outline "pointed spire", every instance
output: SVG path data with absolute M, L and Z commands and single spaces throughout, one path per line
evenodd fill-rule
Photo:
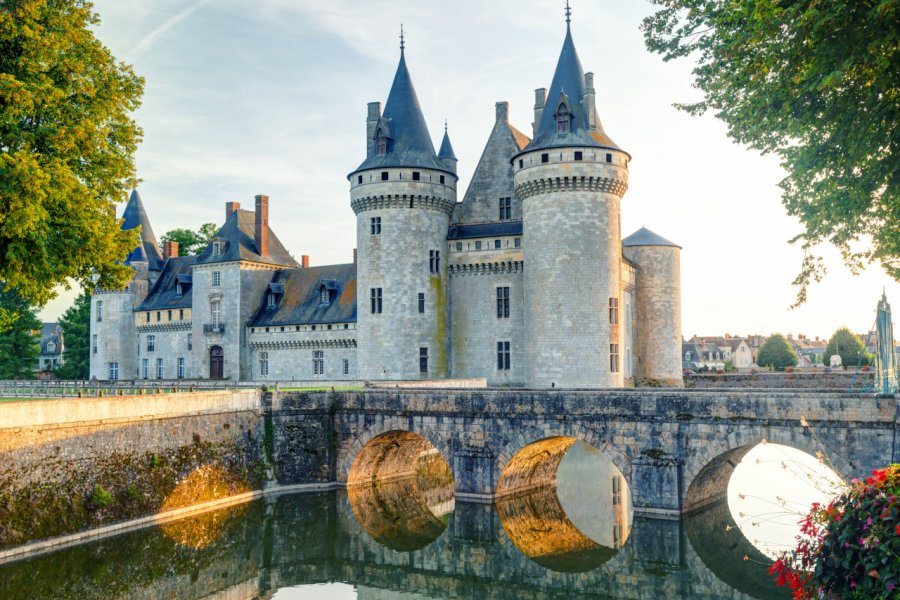
M 443 160 L 448 159 L 457 160 L 449 137 L 447 123 L 445 118 L 445 129 L 444 134 L 438 155 L 439 158 Z
M 162 259 L 157 240 L 151 226 L 138 191 L 134 189 L 131 194 L 122 216 L 123 222 L 121 228 L 126 231 L 141 226 L 141 244 L 132 251 L 126 258 L 126 263 L 135 262 L 150 262 L 150 268 L 155 268 Z
M 388 139 L 387 150 L 384 154 L 369 156 L 354 172 L 371 168 L 396 167 L 421 167 L 448 171 L 447 167 L 439 160 L 429 133 L 405 59 L 405 36 L 401 33 L 401 54 L 399 63 L 383 113 L 375 130 L 381 129 Z

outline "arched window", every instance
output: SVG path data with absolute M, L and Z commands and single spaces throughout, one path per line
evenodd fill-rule
M 387 139 L 382 128 L 378 128 L 375 138 L 376 148 L 376 154 L 380 156 L 387 154 Z
M 557 109 L 556 115 L 557 127 L 557 133 L 566 133 L 570 132 L 571 115 L 570 114 L 567 105 L 561 102 Z

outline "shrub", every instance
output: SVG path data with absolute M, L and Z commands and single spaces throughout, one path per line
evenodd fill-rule
M 106 507 L 113 503 L 114 499 L 113 494 L 105 489 L 101 484 L 96 484 L 92 491 L 91 498 L 94 504 L 99 507 Z
M 897 598 L 900 593 L 900 488 L 900 465 L 896 464 L 872 473 L 865 481 L 853 480 L 845 492 L 825 508 L 816 503 L 802 522 L 797 548 L 779 558 L 769 570 L 779 586 L 789 585 L 796 599 L 858 599 Z
M 792 367 L 786 367 L 784 370 L 785 373 L 792 373 L 794 372 L 794 368 Z

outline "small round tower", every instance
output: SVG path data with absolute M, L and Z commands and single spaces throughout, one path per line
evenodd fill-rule
M 588 388 L 622 387 L 623 383 L 624 342 L 619 323 L 621 254 L 620 201 L 627 189 L 629 154 L 617 146 L 604 131 L 596 112 L 593 74 L 583 72 L 569 27 L 548 95 L 542 88 L 536 94 L 534 140 L 512 159 L 517 196 L 523 200 L 525 319 L 525 344 L 528 364 L 526 383 L 529 388 L 571 387 Z
M 383 114 L 378 103 L 370 103 L 367 124 L 367 156 L 364 162 L 348 176 L 351 186 L 351 205 L 357 217 L 357 281 L 359 369 L 360 377 L 369 380 L 397 380 L 441 378 L 449 375 L 449 314 L 447 233 L 456 198 L 455 156 L 437 157 L 409 74 L 401 44 L 401 58 Z M 445 147 L 450 148 L 449 139 L 445 134 Z
M 636 323 L 634 342 L 636 360 L 634 370 L 636 382 L 644 381 L 675 387 L 683 387 L 683 375 L 681 357 L 682 332 L 681 327 L 680 254 L 680 246 L 644 228 L 642 228 L 622 241 L 624 257 L 637 267 L 635 291 L 636 299 L 635 317 Z

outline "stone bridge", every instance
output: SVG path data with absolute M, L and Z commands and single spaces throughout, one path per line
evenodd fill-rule
M 325 393 L 273 392 L 264 394 L 265 450 L 278 485 L 338 484 L 410 475 L 422 450 L 433 446 L 450 465 L 457 498 L 488 502 L 516 490 L 502 484 L 515 479 L 514 489 L 551 484 L 561 455 L 577 439 L 603 451 L 627 480 L 636 514 L 674 515 L 694 512 L 716 503 L 725 495 L 731 472 L 746 452 L 765 440 L 826 458 L 844 479 L 867 476 L 873 468 L 900 461 L 900 402 L 895 398 L 837 392 L 790 390 L 753 390 L 619 389 L 602 391 L 446 390 L 374 390 Z M 524 448 L 543 440 L 545 449 L 526 465 L 516 458 Z M 513 477 L 507 474 L 514 466 L 526 475 Z

